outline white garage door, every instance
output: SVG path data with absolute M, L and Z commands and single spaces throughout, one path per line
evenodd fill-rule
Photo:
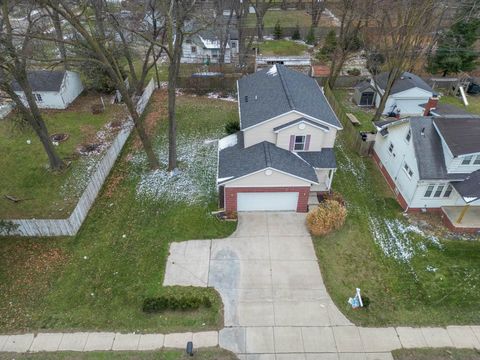
M 296 211 L 297 207 L 299 192 L 271 192 L 269 193 L 238 193 L 237 198 L 237 211 Z

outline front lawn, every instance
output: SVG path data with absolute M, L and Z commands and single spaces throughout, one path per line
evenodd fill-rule
M 305 54 L 308 48 L 305 44 L 289 40 L 271 40 L 262 42 L 258 44 L 259 48 L 259 55 L 268 56 L 276 55 L 291 56 L 299 56 Z
M 128 352 L 124 351 L 116 352 L 111 351 L 105 352 L 89 352 L 85 353 L 79 352 L 66 352 L 44 353 L 12 354 L 4 353 L 0 353 L 0 360 L 10 360 L 12 359 L 23 360 L 108 360 L 184 360 L 192 358 L 185 354 L 185 350 L 161 350 L 163 351 Z M 200 349 L 195 351 L 194 359 L 201 360 L 233 360 L 238 358 L 235 355 L 225 350 L 216 348 L 210 349 Z
M 427 348 L 423 349 L 406 349 L 394 350 L 392 353 L 394 359 L 397 360 L 476 360 L 480 359 L 480 354 L 479 350 L 473 349 L 460 349 L 450 348 L 438 349 Z
M 269 9 L 264 18 L 264 24 L 265 28 L 272 28 L 276 25 L 277 21 L 280 23 L 281 27 L 295 27 L 298 23 L 299 27 L 309 28 L 311 25 L 311 16 L 304 10 L 275 10 Z M 249 14 L 247 18 L 246 26 L 252 28 L 256 28 L 256 18 L 255 14 Z
M 215 182 L 216 163 L 211 156 L 216 154 L 216 143 L 211 141 L 223 135 L 224 123 L 238 116 L 236 103 L 199 97 L 178 97 L 178 126 L 179 152 L 181 175 L 169 178 L 163 169 L 153 173 L 149 171 L 135 136 L 129 141 L 78 235 L 72 238 L 44 239 L 2 238 L 0 242 L 0 333 L 29 330 L 104 330 L 150 332 L 197 331 L 223 327 L 222 301 L 215 292 L 213 307 L 189 312 L 173 312 L 155 315 L 144 314 L 141 309 L 144 297 L 161 295 L 169 242 L 193 239 L 221 238 L 229 235 L 235 228 L 235 223 L 219 221 L 209 213 L 216 208 Z M 162 163 L 166 162 L 166 137 L 167 125 L 165 96 L 154 95 L 155 103 L 148 105 L 147 127 L 152 128 L 151 121 L 160 118 L 156 131 L 158 135 L 155 146 L 160 154 Z M 182 197 L 169 196 L 162 186 L 167 186 L 178 194 L 182 192 Z M 194 288 L 191 293 L 205 294 L 206 289 Z
M 384 179 L 372 160 L 361 158 L 346 146 L 340 137 L 336 147 L 338 170 L 334 178 L 333 187 L 345 197 L 348 210 L 347 220 L 342 229 L 327 236 L 313 239 L 325 283 L 332 298 L 343 313 L 356 324 L 367 326 L 419 326 L 457 324 L 480 324 L 477 298 L 480 281 L 480 242 L 462 240 L 420 220 L 410 223 L 403 215 Z M 368 310 L 352 310 L 347 303 L 348 298 L 354 296 L 356 287 L 361 288 L 363 294 L 371 300 Z
M 352 100 L 353 90 L 347 89 L 334 89 L 333 91 L 338 101 L 342 107 L 345 113 L 350 113 L 356 116 L 356 117 L 360 122 L 362 124 L 355 127 L 360 131 L 374 131 L 375 127 L 371 121 L 374 115 L 374 109 L 370 109 L 358 107 Z
M 79 97 L 67 110 L 43 111 L 45 121 L 51 135 L 58 133 L 66 133 L 70 137 L 64 142 L 60 142 L 56 149 L 61 157 L 71 162 L 70 168 L 61 173 L 53 173 L 48 168 L 48 159 L 38 138 L 27 124 L 22 126 L 20 118 L 12 114 L 0 122 L 0 169 L 0 219 L 29 218 L 63 218 L 69 216 L 87 183 L 89 176 L 100 156 L 94 153 L 85 156 L 78 154 L 77 147 L 83 144 L 102 144 L 102 148 L 108 144 L 109 138 L 104 136 L 110 134 L 112 138 L 115 132 L 106 126 L 110 121 L 121 120 L 125 117 L 123 107 L 116 105 L 107 105 L 105 112 L 96 115 L 92 115 L 90 106 L 95 103 L 100 103 L 100 96 L 85 95 Z M 16 203 L 7 199 L 3 195 L 9 195 L 24 200 Z M 101 138 L 97 135 L 101 132 Z

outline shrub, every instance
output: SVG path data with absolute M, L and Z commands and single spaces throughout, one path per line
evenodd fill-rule
M 228 135 L 233 134 L 239 131 L 240 131 L 240 124 L 238 120 L 232 120 L 228 122 L 227 122 L 225 126 L 225 131 Z
M 354 76 L 358 76 L 362 73 L 361 72 L 358 68 L 352 68 L 354 69 L 349 69 L 347 72 L 348 75 Z
M 314 45 L 316 41 L 315 33 L 314 32 L 314 28 L 312 27 L 310 27 L 309 31 L 306 37 L 305 42 L 310 45 Z
M 325 200 L 318 205 L 320 206 L 311 209 L 307 215 L 307 226 L 312 235 L 317 236 L 326 235 L 332 231 L 340 228 L 344 224 L 347 212 L 345 207 L 337 201 L 333 200 Z
M 274 35 L 274 39 L 278 40 L 282 38 L 283 32 L 283 30 L 281 26 L 279 21 L 277 21 L 274 28 L 273 35 Z
M 292 40 L 299 40 L 301 39 L 300 28 L 298 23 L 297 23 L 293 33 L 292 36 Z
M 142 310 L 147 313 L 156 313 L 171 310 L 179 310 L 181 311 L 196 310 L 201 307 L 210 308 L 212 305 L 212 300 L 206 295 L 201 296 L 192 294 L 164 294 L 157 297 L 144 299 Z

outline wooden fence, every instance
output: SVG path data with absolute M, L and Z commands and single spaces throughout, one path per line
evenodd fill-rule
M 7 235 L 27 236 L 74 236 L 78 232 L 105 181 L 133 128 L 133 123 L 130 119 L 120 131 L 103 157 L 97 166 L 87 186 L 70 216 L 66 219 L 25 219 L 3 220 L 9 224 L 9 228 L 13 228 Z M 152 94 L 155 89 L 155 84 L 152 78 L 137 103 L 137 111 L 141 114 L 145 109 Z M 0 228 L 0 234 L 4 235 Z

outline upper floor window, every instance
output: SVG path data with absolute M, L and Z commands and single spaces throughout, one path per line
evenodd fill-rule
M 405 138 L 406 141 L 409 142 L 411 138 L 411 129 L 409 129 L 407 134 Z
M 404 165 L 404 169 L 407 174 L 410 178 L 413 176 L 413 172 L 412 170 L 406 162 Z
M 431 196 L 435 187 L 435 185 L 428 185 L 426 192 L 425 191 L 424 197 L 428 198 L 429 197 Z
M 434 197 L 440 197 L 445 187 L 443 186 L 445 185 L 438 185 L 434 194 Z
M 471 162 L 473 158 L 473 155 L 468 155 L 470 156 L 465 156 L 463 159 L 461 164 L 464 165 L 470 165 Z
M 191 46 L 191 51 L 192 53 L 196 53 L 197 51 L 197 47 L 195 46 Z
M 451 193 L 452 193 L 453 189 L 452 185 L 449 184 L 447 187 L 446 191 L 445 189 L 444 197 L 446 198 L 450 197 Z
M 299 151 L 301 151 L 305 149 L 306 137 L 307 136 L 295 136 L 294 149 L 294 150 Z
M 475 165 L 480 165 L 480 155 L 477 155 L 473 163 Z
M 38 102 L 42 102 L 43 100 L 41 95 L 37 93 L 35 93 L 33 94 L 36 101 Z
M 232 48 L 236 48 L 237 44 L 236 46 L 236 41 L 231 41 L 231 46 Z
M 396 155 L 394 152 L 394 147 L 393 143 L 390 142 L 390 144 L 388 148 L 389 153 L 393 156 L 395 157 Z

